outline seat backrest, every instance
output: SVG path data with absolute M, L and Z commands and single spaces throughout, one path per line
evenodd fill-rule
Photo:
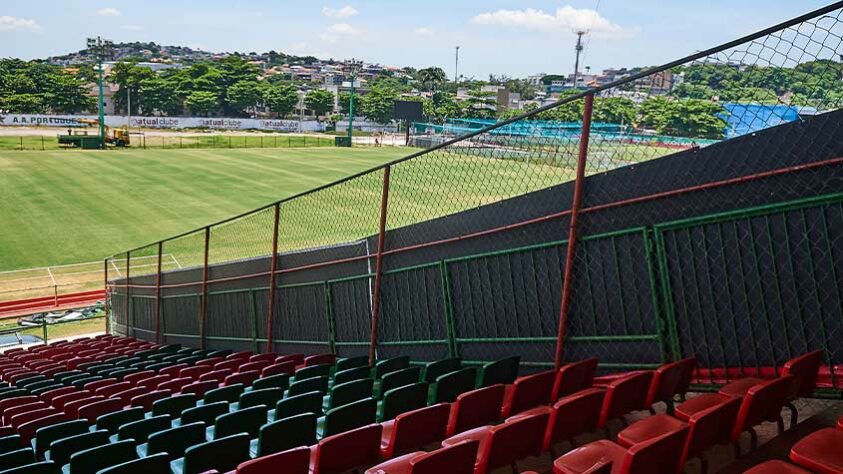
M 336 363 L 336 355 L 328 353 L 323 354 L 319 354 L 305 357 L 304 362 L 305 366 L 323 365 L 327 365 L 332 366 Z
M 108 433 L 104 430 L 84 433 L 64 438 L 54 441 L 49 445 L 50 459 L 60 465 L 66 464 L 74 453 L 98 446 L 109 444 Z
M 233 374 L 233 370 L 227 369 L 218 369 L 201 375 L 199 378 L 200 381 L 215 381 L 218 383 L 224 382 L 225 378 Z
M 239 398 L 239 408 L 242 409 L 262 405 L 268 409 L 274 407 L 279 399 L 284 397 L 284 390 L 280 388 L 266 388 L 242 393 Z
M 439 376 L 452 372 L 460 370 L 462 367 L 462 361 L 460 357 L 456 357 L 430 362 L 425 365 L 421 380 L 428 383 L 434 383 Z
M 140 420 L 144 418 L 144 410 L 139 407 L 134 407 L 99 416 L 96 420 L 95 426 L 98 430 L 100 429 L 108 431 L 112 435 L 117 433 L 120 426 L 129 423 Z
M 245 387 L 241 384 L 236 384 L 209 390 L 205 393 L 203 399 L 205 403 L 213 403 L 219 401 L 225 401 L 229 403 L 233 403 L 238 401 L 240 396 L 244 391 Z
M 264 456 L 284 451 L 298 447 L 315 445 L 317 441 L 316 437 L 317 417 L 314 413 L 305 413 L 274 421 L 261 426 L 258 443 L 258 456 Z
M 396 453 L 411 449 L 420 449 L 426 445 L 446 438 L 447 428 L 450 411 L 450 404 L 444 403 L 418 409 L 401 414 L 395 418 L 391 437 L 387 446 L 387 457 L 390 457 Z
M 208 366 L 202 365 L 195 365 L 180 370 L 178 375 L 181 377 L 189 377 L 195 380 L 199 380 L 200 376 L 213 370 L 213 368 Z
M 570 440 L 583 433 L 591 432 L 597 429 L 604 397 L 605 391 L 599 388 L 590 388 L 562 398 L 554 404 L 550 422 L 552 427 L 550 442 L 554 443 L 561 440 Z
M 375 364 L 374 374 L 376 379 L 379 379 L 388 373 L 403 369 L 408 368 L 410 361 L 409 356 L 400 356 L 397 357 L 380 361 Z
M 409 367 L 409 368 L 397 370 L 386 374 L 382 377 L 380 391 L 381 397 L 386 391 L 403 386 L 419 382 L 421 377 L 421 367 Z
M 135 387 L 114 394 L 111 398 L 117 398 L 121 400 L 124 404 L 128 406 L 131 402 L 133 398 L 146 394 L 150 391 L 148 389 L 141 387 Z
M 403 413 L 427 406 L 428 392 L 429 384 L 421 382 L 392 389 L 388 391 L 384 394 L 382 410 L 382 420 L 389 420 L 394 418 Z
M 675 474 L 678 469 L 682 450 L 687 438 L 688 427 L 684 427 L 678 430 L 644 442 L 638 443 L 629 448 L 624 457 L 620 472 L 631 474 Z
M 229 412 L 229 404 L 223 400 L 218 402 L 210 403 L 206 403 L 202 405 L 187 409 L 181 412 L 180 418 L 181 424 L 189 424 L 197 422 L 201 422 L 208 426 L 212 426 L 218 416 L 225 414 Z
M 61 468 L 51 461 L 44 461 L 18 467 L 3 471 L 6 474 L 58 474 L 61 472 Z
M 180 371 L 185 368 L 190 367 L 188 365 L 183 363 L 173 364 L 159 370 L 159 374 L 168 376 L 174 378 L 180 377 Z
M 494 427 L 490 430 L 489 439 L 482 448 L 483 452 L 480 456 L 486 460 L 486 469 L 490 471 L 498 467 L 508 465 L 522 458 L 532 455 L 539 455 L 542 450 L 543 441 L 550 414 L 543 413 L 535 415 L 525 416 Z
M 305 413 L 311 413 L 320 416 L 322 415 L 323 397 L 321 392 L 315 391 L 287 397 L 278 401 L 275 408 L 275 419 L 278 420 Z
M 206 441 L 206 427 L 205 423 L 199 422 L 195 422 L 168 429 L 151 434 L 148 439 L 148 454 L 165 453 L 171 461 L 172 460 L 183 456 L 185 452 L 189 447 Z
M 794 377 L 790 375 L 783 375 L 782 377 L 762 382 L 749 388 L 742 401 L 732 433 L 732 440 L 736 441 L 742 432 L 765 421 L 774 421 L 780 416 L 780 412 L 788 397 L 792 392 Z
M 371 397 L 373 394 L 373 379 L 361 379 L 334 385 L 330 391 L 328 409 L 334 408 Z
M 125 382 L 119 382 L 97 388 L 94 392 L 95 395 L 99 395 L 107 397 L 123 392 L 132 388 L 132 384 Z
M 356 380 L 369 378 L 371 374 L 371 369 L 367 366 L 363 366 L 361 367 L 355 367 L 335 372 L 333 379 L 335 384 L 339 384 Z
M 96 474 L 171 474 L 169 460 L 166 454 L 161 453 L 147 456 L 142 458 L 113 466 L 100 471 Z
M 270 353 L 265 353 L 252 355 L 249 359 L 249 362 L 267 362 L 274 363 L 275 359 L 279 356 L 275 353 L 269 352 Z
M 39 400 L 38 397 L 32 397 L 33 401 L 14 406 L 6 409 L 3 415 L 4 424 L 8 425 L 13 417 L 19 414 L 25 413 L 50 407 L 44 402 Z M 17 399 L 28 398 L 30 397 L 15 397 Z
M 788 398 L 808 397 L 812 397 L 817 380 L 820 366 L 823 360 L 824 354 L 823 350 L 816 350 L 792 359 L 785 363 L 782 373 L 784 375 L 789 375 L 794 376 L 793 389 Z
M 118 440 L 133 439 L 139 443 L 146 442 L 150 434 L 167 429 L 171 427 L 171 420 L 169 416 L 165 415 L 160 415 L 132 422 L 122 425 L 118 429 Z
M 111 466 L 134 460 L 138 457 L 133 440 L 126 440 L 103 445 L 77 452 L 70 457 L 70 474 L 95 474 L 100 471 Z
M 329 381 L 328 376 L 320 376 L 302 380 L 291 383 L 288 392 L 288 396 L 292 396 L 315 391 L 320 391 L 323 395 L 327 393 Z
M 567 364 L 560 368 L 556 375 L 552 395 L 552 400 L 557 400 L 568 395 L 572 394 L 591 387 L 598 364 L 598 358 L 591 358 Z
M 376 422 L 377 403 L 376 399 L 370 398 L 358 401 L 332 409 L 327 412 L 325 417 L 323 437 L 341 433 Z
M 193 379 L 186 377 L 181 377 L 179 378 L 173 378 L 159 385 L 158 389 L 164 390 L 165 389 L 170 390 L 174 393 L 181 391 L 183 387 L 193 382 Z
M 280 388 L 285 391 L 289 385 L 289 375 L 285 373 L 280 373 L 272 375 L 264 376 L 259 378 L 252 383 L 252 390 L 259 390 L 267 388 Z
M 327 364 L 319 364 L 307 366 L 297 370 L 295 374 L 295 380 L 300 381 L 308 379 L 313 377 L 328 376 L 330 373 L 332 365 Z
M 296 365 L 300 365 L 304 363 L 304 354 L 298 353 L 293 354 L 289 354 L 281 356 L 275 359 L 275 363 L 279 363 L 292 362 Z
M 208 367 L 206 371 L 213 370 L 213 366 L 220 362 L 224 361 L 226 357 L 218 356 L 211 356 L 213 357 L 208 357 L 201 360 L 196 363 L 196 366 L 204 366 Z M 180 371 L 179 375 L 184 376 Z
M 216 470 L 220 472 L 234 471 L 240 463 L 250 460 L 249 449 L 250 443 L 248 434 L 242 433 L 237 434 L 192 446 L 186 450 L 184 458 L 184 474 L 199 474 L 211 470 Z
M 500 418 L 506 388 L 502 383 L 478 389 L 459 395 L 453 405 L 448 430 L 449 435 L 457 433 L 473 428 L 497 422 Z
M 198 381 L 186 385 L 181 388 L 181 393 L 194 393 L 199 397 L 203 397 L 209 391 L 219 386 L 217 382 L 211 381 Z
M 720 404 L 693 414 L 688 421 L 690 431 L 688 440 L 683 451 L 682 462 L 698 455 L 703 451 L 716 444 L 723 444 L 728 442 L 733 427 L 741 404 L 741 398 L 730 398 Z
M 518 372 L 520 363 L 520 356 L 512 356 L 507 358 L 502 359 L 488 363 L 482 366 L 476 386 L 480 388 L 500 383 L 505 384 L 510 384 L 514 382 L 518 376 Z
M 64 438 L 88 432 L 88 423 L 84 420 L 73 420 L 42 427 L 35 431 L 35 441 L 34 445 L 36 454 L 39 458 L 47 450 L 52 442 Z
M 693 356 L 678 361 L 683 365 L 682 375 L 676 389 L 676 394 L 683 394 L 687 393 L 695 372 L 697 370 L 698 364 L 697 358 Z
M 154 416 L 167 414 L 172 418 L 179 418 L 181 413 L 185 410 L 195 406 L 199 398 L 194 394 L 189 393 L 185 394 L 180 394 L 157 400 L 152 405 L 152 415 Z
M 688 370 L 693 370 L 688 362 L 688 359 L 678 361 L 665 364 L 659 367 L 654 371 L 649 388 L 646 405 L 650 406 L 657 402 L 670 400 L 676 394 L 680 393 L 681 386 L 684 380 L 688 379 L 687 374 Z
M 250 438 L 257 438 L 260 431 L 260 427 L 267 422 L 267 407 L 263 405 L 240 409 L 236 411 L 218 416 L 214 423 L 214 436 L 216 440 L 220 438 L 239 433 L 247 433 Z
M 409 474 L 473 474 L 479 443 L 478 441 L 467 441 L 465 442 L 438 449 L 414 458 L 410 462 L 410 467 Z
M 269 361 L 255 361 L 253 362 L 249 362 L 241 365 L 238 371 L 241 373 L 245 372 L 256 371 L 259 375 L 262 370 L 273 363 Z
M 153 404 L 157 401 L 170 397 L 172 393 L 170 390 L 155 390 L 132 398 L 130 402 L 130 406 L 138 406 L 142 407 L 147 411 L 153 410 L 152 409 Z
M 81 399 L 75 400 L 64 405 L 64 411 L 65 413 L 72 418 L 79 418 L 79 410 L 84 407 L 91 404 L 106 400 L 106 398 L 102 396 L 98 396 L 94 395 Z M 117 402 L 119 404 L 121 403 L 118 399 Z
M 599 426 L 602 427 L 610 420 L 617 418 L 636 410 L 641 410 L 646 408 L 646 401 L 652 376 L 652 371 L 640 371 L 619 378 L 611 382 L 607 387 L 606 395 L 604 399 Z
M 284 362 L 282 363 L 274 363 L 262 369 L 261 373 L 262 377 L 266 377 L 274 375 L 282 374 L 286 374 L 291 377 L 295 372 L 295 364 L 292 362 Z
M 440 376 L 436 381 L 433 389 L 433 393 L 430 403 L 454 402 L 460 394 L 474 390 L 477 374 L 476 368 L 470 367 Z
M 125 375 L 122 380 L 131 384 L 136 385 L 141 381 L 145 379 L 153 377 L 156 375 L 154 371 L 147 370 L 140 371 Z
M 549 403 L 556 376 L 556 370 L 549 370 L 517 378 L 514 383 L 514 385 L 509 402 L 509 415 L 516 414 L 540 405 L 545 405 Z
M 314 456 L 312 474 L 338 474 L 357 467 L 372 464 L 380 460 L 380 444 L 382 429 L 378 423 L 369 425 L 325 438 L 318 443 Z
M 19 448 L 23 445 L 20 434 L 11 434 L 4 436 L 0 437 L 0 453 L 11 451 Z
M 92 393 L 96 393 L 96 390 L 100 388 L 118 383 L 118 381 L 114 378 L 102 378 L 97 380 L 88 382 L 81 388 L 91 391 Z
M 25 396 L 20 396 L 8 398 L 0 400 L 0 416 L 5 416 L 6 411 L 15 407 L 20 406 L 28 405 L 32 403 L 40 401 L 39 397 L 34 396 L 30 395 L 23 395 Z
M 38 419 L 62 413 L 58 410 L 51 407 L 47 407 L 23 413 L 13 416 L 10 420 L 10 424 L 12 428 L 17 429 L 20 433 L 20 427 L 25 424 Z
M 238 360 L 247 361 L 255 354 L 250 351 L 240 351 L 226 355 L 226 360 Z
M 242 364 L 247 363 L 239 359 L 229 359 L 218 363 L 213 366 L 214 371 L 225 370 L 229 370 L 233 373 L 237 371 Z
M 53 399 L 59 396 L 68 394 L 69 393 L 74 393 L 78 391 L 75 387 L 61 387 L 42 393 L 39 398 L 49 404 L 51 404 Z
M 23 448 L 20 449 L 1 454 L 0 455 L 0 471 L 4 471 L 8 469 L 14 468 L 30 464 L 35 462 L 34 453 L 32 448 Z
M 284 466 L 284 473 L 295 474 L 308 474 L 309 470 L 311 450 L 308 447 L 302 446 L 242 463 L 237 468 L 237 474 L 277 474 L 279 466 Z
M 368 356 L 358 356 L 356 357 L 342 358 L 336 361 L 336 371 L 339 372 L 345 370 L 364 367 L 369 369 L 369 360 Z

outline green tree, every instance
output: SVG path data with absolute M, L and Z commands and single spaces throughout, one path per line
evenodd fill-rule
M 263 97 L 263 92 L 258 82 L 244 80 L 229 86 L 226 92 L 226 101 L 229 111 L 233 111 L 237 115 L 247 114 L 254 109 Z
M 334 101 L 334 94 L 329 91 L 322 89 L 316 89 L 307 93 L 304 100 L 307 107 L 314 111 L 318 118 L 319 117 L 323 116 L 333 109 Z
M 438 67 L 427 67 L 429 68 L 420 69 L 416 74 L 416 78 L 421 87 L 421 90 L 432 91 L 438 90 L 441 86 L 448 81 L 447 75 L 443 69 Z
M 625 98 L 616 98 L 596 99 L 594 105 L 593 120 L 597 122 L 631 125 L 635 122 L 637 112 L 635 103 L 631 99 Z
M 89 110 L 95 107 L 96 99 L 88 95 L 83 83 L 75 77 L 63 72 L 58 72 L 52 75 L 51 81 L 44 94 L 44 102 L 50 109 L 56 112 L 72 114 Z
M 298 98 L 297 89 L 291 83 L 285 82 L 274 84 L 266 87 L 263 93 L 263 99 L 264 103 L 271 111 L 276 113 L 280 117 L 286 116 L 293 111 L 298 102 Z
M 213 93 L 204 91 L 196 91 L 187 96 L 184 102 L 184 106 L 190 110 L 191 112 L 201 116 L 208 116 L 216 112 L 219 108 L 220 104 L 217 95 Z
M 139 90 L 140 94 L 143 99 L 144 113 L 158 112 L 167 115 L 174 115 L 180 113 L 182 99 L 180 99 L 177 93 L 175 84 L 171 81 L 161 77 L 156 76 L 142 81 Z
M 363 109 L 363 115 L 368 119 L 381 124 L 387 124 L 393 119 L 394 109 L 394 103 L 398 96 L 398 92 L 390 87 L 375 87 L 366 97 Z
M 479 89 L 473 89 L 468 92 L 468 97 L 465 101 L 465 107 L 464 112 L 467 116 L 475 118 L 495 118 L 496 114 L 497 98 L 495 92 L 485 92 Z
M 671 136 L 718 139 L 722 137 L 727 124 L 719 115 L 726 111 L 723 107 L 710 101 L 693 99 L 672 100 L 662 97 L 654 97 L 642 103 L 640 111 L 640 125 L 655 129 L 658 133 Z
M 583 117 L 584 102 L 583 98 L 564 103 L 541 113 L 537 116 L 543 120 L 551 120 L 563 122 L 581 122 Z M 578 92 L 572 91 L 568 91 L 560 96 L 560 100 L 563 100 L 569 96 L 576 94 Z
M 349 110 L 350 104 L 350 92 L 343 91 L 339 93 L 338 101 L 339 103 L 340 109 L 343 114 L 347 114 L 351 111 Z M 364 106 L 365 100 L 365 96 L 355 92 L 354 100 L 355 116 L 361 115 Z
M 454 95 L 443 91 L 440 91 L 433 94 L 431 98 L 424 101 L 424 112 L 428 119 L 442 124 L 448 118 L 459 117 L 463 115 L 463 110 L 461 104 L 456 100 Z
M 114 98 L 115 105 L 117 109 L 125 113 L 130 93 L 131 95 L 131 106 L 133 115 L 137 113 L 143 108 L 143 99 L 139 93 L 143 81 L 156 77 L 156 75 L 150 68 L 137 66 L 135 63 L 125 62 L 117 62 L 110 72 L 108 79 L 109 81 L 118 85 L 119 89 Z

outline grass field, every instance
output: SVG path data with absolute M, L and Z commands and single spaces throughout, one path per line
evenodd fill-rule
M 175 149 L 204 148 L 232 149 L 241 148 L 280 148 L 303 147 L 317 147 L 332 146 L 334 142 L 333 137 L 324 137 L 286 134 L 282 135 L 276 134 L 228 135 L 210 134 L 208 135 L 186 135 L 174 136 L 156 135 L 142 136 L 132 135 L 132 148 L 152 148 Z M 18 151 L 71 150 L 59 146 L 55 136 L 33 135 L 31 136 L 0 136 L 0 150 Z

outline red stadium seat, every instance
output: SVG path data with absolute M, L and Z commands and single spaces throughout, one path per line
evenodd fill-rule
M 24 445 L 29 445 L 31 441 L 35 436 L 38 429 L 67 421 L 68 421 L 68 417 L 63 412 L 58 412 L 51 415 L 45 416 L 20 424 L 17 428 L 17 433 L 21 436 L 21 440 Z
M 293 362 L 296 366 L 300 365 L 304 363 L 304 354 L 297 353 L 295 354 L 290 354 L 282 356 L 276 358 L 275 363 Z
M 269 362 L 270 364 L 274 363 L 278 356 L 276 353 L 264 353 L 262 354 L 255 354 L 249 358 L 249 362 Z
M 139 395 L 130 399 L 130 406 L 137 407 L 141 407 L 146 411 L 152 411 L 152 406 L 155 401 L 170 397 L 173 393 L 169 390 L 158 390 Z
M 620 419 L 625 426 L 624 416 L 633 411 L 647 409 L 646 403 L 649 387 L 653 375 L 652 372 L 636 372 L 625 376 L 617 378 L 606 386 L 606 393 L 601 411 L 601 415 L 598 426 L 608 431 L 607 424 L 610 420 Z
M 201 365 L 195 365 L 197 366 L 190 367 L 183 369 L 179 372 L 179 377 L 189 377 L 196 381 L 198 381 L 203 374 L 213 371 L 213 366 Z
M 373 424 L 324 438 L 312 448 L 311 465 L 311 474 L 338 474 L 349 470 L 376 463 L 380 458 L 380 443 L 382 430 L 380 425 Z
M 554 462 L 554 474 L 580 474 L 588 472 L 597 472 L 593 469 L 605 469 L 600 463 L 610 462 L 612 466 L 611 473 L 616 474 L 674 474 L 678 471 L 681 454 L 687 433 L 686 427 L 645 442 L 637 444 L 628 450 L 619 445 L 607 440 L 599 440 L 573 450 L 558 458 Z
M 149 390 L 145 388 L 141 387 L 133 387 L 135 388 L 128 389 L 112 395 L 111 398 L 115 398 L 120 399 L 124 406 L 129 406 L 133 398 L 143 395 L 149 392 Z
M 507 386 L 507 391 L 501 414 L 502 419 L 526 410 L 542 405 L 546 405 L 550 402 L 551 394 L 556 378 L 557 371 L 550 370 L 517 378 L 513 384 Z
M 452 446 L 465 441 L 478 441 L 480 444 L 475 464 L 475 474 L 485 474 L 498 467 L 511 465 L 519 460 L 529 456 L 538 456 L 542 450 L 542 444 L 549 417 L 547 413 L 523 417 L 495 426 L 487 426 L 474 429 L 455 435 L 442 442 L 443 447 Z
M 650 408 L 651 413 L 655 413 L 653 406 L 655 403 L 662 402 L 666 404 L 668 413 L 672 413 L 674 407 L 673 396 L 679 394 L 684 396 L 688 386 L 686 380 L 689 384 L 697 364 L 695 356 L 678 361 L 662 365 L 654 371 L 646 402 L 646 406 Z
M 181 393 L 192 393 L 197 395 L 197 397 L 203 397 L 206 392 L 210 390 L 214 389 L 218 387 L 218 382 L 211 380 L 213 381 L 204 381 L 194 382 L 189 384 L 182 387 Z
M 97 395 L 101 395 L 106 397 L 110 397 L 121 392 L 128 390 L 133 388 L 132 384 L 128 382 L 119 382 L 114 384 L 104 386 L 97 389 L 94 393 Z
M 137 386 L 147 388 L 153 390 L 157 388 L 161 384 L 171 380 L 169 376 L 163 375 L 157 375 L 157 376 L 146 378 L 137 382 Z
M 7 410 L 16 407 L 23 405 L 27 405 L 39 401 L 39 397 L 29 395 L 21 396 L 0 400 L 0 417 L 4 416 Z
M 240 372 L 230 375 L 224 379 L 222 386 L 227 386 L 237 384 L 242 384 L 246 387 L 251 386 L 254 381 L 260 376 L 259 372 L 255 370 L 251 371 Z
M 11 418 L 20 413 L 24 413 L 49 407 L 49 405 L 40 400 L 36 397 L 32 397 L 36 400 L 25 403 L 10 407 L 4 410 L 3 417 L 2 417 L 4 424 L 9 425 Z M 24 397 L 15 397 L 19 399 Z
M 400 453 L 419 449 L 430 443 L 440 441 L 446 437 L 449 417 L 451 409 L 450 404 L 443 403 L 410 411 L 399 415 L 394 419 L 382 423 L 383 430 L 381 444 L 381 452 L 384 459 L 389 459 Z
M 40 399 L 46 403 L 52 405 L 53 400 L 58 397 L 66 394 L 78 392 L 79 390 L 74 387 L 70 386 L 68 387 L 64 387 L 58 388 L 45 392 L 40 395 Z
M 20 426 L 34 420 L 61 413 L 59 410 L 51 407 L 47 407 L 18 414 L 12 417 L 11 417 L 9 425 L 18 430 Z
M 274 364 L 270 361 L 256 361 L 254 362 L 248 362 L 240 366 L 238 370 L 240 372 L 256 371 L 259 373 L 265 368 Z
M 63 410 L 65 414 L 67 414 L 69 418 L 74 419 L 79 418 L 79 410 L 83 407 L 90 404 L 101 401 L 105 400 L 106 398 L 102 396 L 97 396 L 96 395 L 72 401 L 66 404 L 65 405 Z
M 160 390 L 169 390 L 174 393 L 181 392 L 182 388 L 189 384 L 193 383 L 193 379 L 186 377 L 180 378 L 174 378 L 170 380 L 159 385 L 158 388 Z
M 418 451 L 395 458 L 368 469 L 365 474 L 473 474 L 479 443 L 475 441 L 468 441 L 435 450 L 429 453 Z
M 240 359 L 229 359 L 218 363 L 213 366 L 214 371 L 227 370 L 231 371 L 231 373 L 236 373 L 239 369 L 240 365 L 247 363 Z
M 251 351 L 241 351 L 230 354 L 225 358 L 228 360 L 240 360 L 247 361 L 255 354 Z
M 214 356 L 216 357 L 211 357 L 201 360 L 196 363 L 196 366 L 205 366 L 211 368 L 216 364 L 225 360 L 225 358 L 220 356 Z M 184 376 L 181 373 L 180 376 Z
M 109 386 L 118 383 L 117 379 L 111 378 L 104 379 L 98 380 L 91 382 L 84 385 L 84 389 L 93 392 L 91 393 L 95 393 L 98 388 Z
M 798 441 L 791 449 L 790 456 L 792 461 L 809 470 L 822 474 L 838 474 L 843 473 L 843 431 L 832 428 L 825 428 L 811 434 Z
M 556 375 L 553 390 L 551 396 L 551 401 L 555 401 L 563 397 L 583 390 L 592 387 L 598 363 L 598 359 L 592 358 L 567 364 L 560 368 Z
M 309 474 L 309 470 L 311 451 L 309 447 L 300 447 L 278 453 L 265 456 L 249 461 L 243 463 L 237 466 L 236 474 L 275 474 L 279 472 L 279 468 L 283 467 L 284 474 Z
M 146 378 L 152 377 L 156 375 L 154 371 L 148 370 L 144 370 L 138 372 L 132 373 L 123 377 L 122 381 L 131 383 L 133 386 L 137 386 L 138 382 Z
M 215 370 L 208 372 L 204 374 L 199 377 L 199 381 L 214 381 L 218 383 L 222 383 L 225 379 L 234 372 L 230 369 L 222 369 L 220 370 Z
M 121 400 L 109 398 L 88 404 L 78 409 L 78 418 L 86 420 L 92 424 L 95 423 L 98 417 L 105 414 L 122 410 L 124 406 Z
M 261 372 L 261 377 L 266 377 L 274 375 L 282 374 L 294 375 L 295 371 L 295 364 L 292 362 L 285 362 L 281 363 L 274 363 L 264 368 Z
M 459 395 L 453 404 L 448 425 L 448 436 L 473 428 L 495 423 L 499 420 L 506 389 L 504 385 L 498 384 L 478 389 Z
M 542 448 L 546 450 L 551 450 L 554 444 L 563 441 L 569 441 L 581 434 L 591 432 L 597 429 L 605 392 L 602 388 L 590 388 L 562 398 L 551 407 L 539 407 L 523 412 L 508 419 L 508 421 L 527 416 L 543 413 L 547 413 L 549 417 Z
M 812 473 L 792 464 L 779 460 L 770 460 L 757 465 L 745 471 L 744 474 L 812 474 Z
M 334 365 L 336 362 L 336 355 L 327 353 L 325 354 L 320 354 L 309 356 L 304 358 L 303 363 L 304 366 L 310 366 L 326 364 L 329 365 Z
M 180 371 L 183 369 L 188 367 L 188 365 L 183 363 L 179 363 L 159 370 L 158 375 L 164 375 L 168 376 L 172 379 L 175 378 L 180 377 Z

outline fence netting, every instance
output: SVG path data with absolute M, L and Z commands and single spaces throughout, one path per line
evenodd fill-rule
M 431 149 L 200 230 L 110 258 L 112 329 L 159 341 L 262 351 L 375 355 L 378 359 L 404 354 L 419 362 L 456 356 L 473 365 L 519 353 L 526 369 L 597 356 L 604 371 L 644 368 L 695 355 L 699 360 L 698 383 L 717 385 L 741 376 L 777 374 L 788 359 L 810 350 L 823 349 L 825 361 L 818 386 L 839 391 L 841 374 L 832 368 L 843 360 L 843 140 L 840 102 L 843 98 L 843 23 L 839 3 L 751 36 L 618 81 L 565 95 L 555 104 L 502 123 L 481 119 L 454 119 L 421 129 Z

